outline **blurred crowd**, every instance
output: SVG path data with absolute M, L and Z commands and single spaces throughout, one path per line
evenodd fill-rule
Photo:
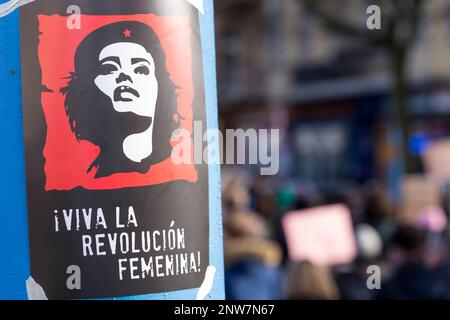
M 223 176 L 223 204 L 226 296 L 231 300 L 340 300 L 429 299 L 450 299 L 450 242 L 446 208 L 424 208 L 424 214 L 417 214 L 417 218 L 406 222 L 400 218 L 400 207 L 390 199 L 382 185 L 375 182 L 368 183 L 350 191 L 334 192 L 323 192 L 314 186 L 266 177 L 251 176 L 242 171 L 225 169 Z M 350 210 L 357 252 L 356 257 L 347 263 L 338 265 L 321 265 L 306 259 L 302 260 L 290 258 L 282 222 L 283 216 L 290 212 L 326 206 L 333 204 L 343 204 Z

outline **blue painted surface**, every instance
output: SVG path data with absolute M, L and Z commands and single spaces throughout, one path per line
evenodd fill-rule
M 214 286 L 209 298 L 212 299 L 225 299 L 225 293 L 224 284 L 223 237 L 221 199 L 221 176 L 220 165 L 209 165 L 209 173 L 210 185 L 209 189 L 210 209 L 210 263 L 217 268 Z M 206 102 L 207 118 L 207 128 L 218 129 L 218 115 L 217 110 L 218 106 L 217 95 L 216 72 L 216 66 L 214 24 L 214 9 L 212 0 L 205 1 L 205 15 L 200 19 L 205 79 Z M 219 163 L 218 160 L 209 159 L 209 163 Z M 213 141 L 219 142 L 218 138 Z
M 23 134 L 20 65 L 19 30 L 19 15 L 16 11 L 0 20 L 0 112 L 1 116 L 0 129 L 1 133 L 0 144 L 0 247 L 2 254 L 0 261 L 0 299 L 27 299 L 25 283 L 30 273 L 29 268 L 29 257 L 26 202 L 25 168 Z
M 19 31 L 19 15 L 17 10 L 11 14 L 0 19 L 0 111 L 1 117 L 0 130 L 2 134 L 0 141 L 0 249 L 2 255 L 0 262 L 0 299 L 27 299 L 26 282 L 30 274 L 27 221 L 25 171 L 24 148 L 22 120 L 22 110 L 20 64 Z M 224 299 L 224 293 L 222 229 L 221 210 L 220 165 L 209 165 L 210 240 L 210 264 L 217 269 L 213 289 L 206 299 Z M 213 0 L 205 0 L 205 15 L 200 16 L 202 48 L 203 51 L 207 117 L 207 128 L 218 128 L 215 58 L 214 29 Z M 145 299 L 196 299 L 197 289 L 141 296 L 117 298 L 126 300 Z

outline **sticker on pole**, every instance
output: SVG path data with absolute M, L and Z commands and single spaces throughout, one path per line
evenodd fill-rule
M 209 263 L 208 169 L 206 165 L 178 164 L 171 156 L 180 145 L 192 147 L 192 136 L 178 137 L 175 133 L 181 130 L 192 133 L 194 120 L 205 123 L 204 88 L 198 10 L 185 1 L 149 0 L 122 0 L 97 1 L 87 0 L 38 0 L 20 9 L 20 19 L 24 120 L 30 247 L 31 276 L 42 288 L 49 299 L 105 298 L 175 291 L 200 287 Z

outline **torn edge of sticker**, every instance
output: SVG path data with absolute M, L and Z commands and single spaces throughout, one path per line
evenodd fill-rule
M 186 0 L 190 3 L 196 8 L 197 8 L 199 12 L 203 15 L 204 15 L 204 8 L 203 1 L 205 0 Z
M 30 300 L 48 300 L 48 299 L 43 288 L 30 276 L 26 281 L 27 293 L 29 301 Z
M 216 272 L 216 268 L 213 266 L 208 266 L 207 270 L 206 270 L 204 279 L 201 285 L 197 292 L 196 300 L 204 300 L 211 291 L 213 287 Z M 40 285 L 30 276 L 26 281 L 27 294 L 29 300 L 49 300 L 45 292 L 41 285 Z
M 21 6 L 22 6 L 35 1 L 36 0 L 11 0 L 3 4 L 0 4 L 0 18 L 5 16 L 9 14 Z M 186 0 L 190 3 L 202 14 L 204 15 L 204 6 L 203 1 L 205 0 Z
M 11 0 L 3 4 L 0 4 L 0 18 L 5 16 L 9 14 L 21 6 L 32 2 L 36 0 Z
M 216 272 L 216 268 L 213 266 L 208 266 L 205 275 L 205 277 L 202 284 L 197 293 L 196 300 L 204 300 L 211 291 L 212 290 Z

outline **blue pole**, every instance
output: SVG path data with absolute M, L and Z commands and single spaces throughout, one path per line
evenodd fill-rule
M 2 168 L 0 172 L 0 232 L 1 236 L 0 247 L 4 257 L 0 263 L 0 297 L 4 299 L 27 299 L 27 294 L 25 282 L 30 275 L 26 203 L 24 146 L 22 120 L 22 110 L 20 64 L 19 31 L 19 13 L 15 11 L 0 19 L 0 95 L 1 99 L 0 108 L 2 115 L 1 131 L 5 137 L 0 142 L 0 146 L 5 151 L 0 153 L 0 164 Z
M 28 299 L 27 281 L 30 277 L 30 269 L 27 202 L 24 145 L 24 133 L 22 115 L 22 87 L 20 53 L 19 10 L 15 10 L 0 18 L 0 106 L 1 118 L 0 131 L 2 135 L 0 142 L 0 205 L 0 250 L 2 254 L 0 261 L 0 299 Z M 201 297 L 207 299 L 224 299 L 222 234 L 220 186 L 220 170 L 219 165 L 208 165 L 209 196 L 209 265 L 215 271 L 211 285 L 200 293 L 198 288 L 180 291 L 116 298 L 125 300 L 148 299 L 185 299 L 189 300 Z M 217 102 L 215 68 L 214 29 L 213 0 L 204 0 L 204 14 L 199 14 L 205 91 L 207 129 L 218 128 Z M 6 3 L 6 0 L 0 0 L 0 4 Z

